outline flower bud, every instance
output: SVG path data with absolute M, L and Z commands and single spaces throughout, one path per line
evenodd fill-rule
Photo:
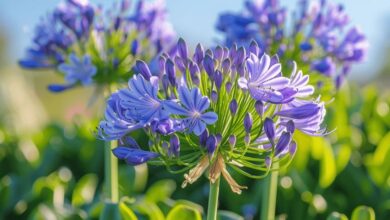
M 230 111 L 233 116 L 236 114 L 238 106 L 237 102 L 234 98 L 230 103 L 229 106 Z
M 218 70 L 216 71 L 215 72 L 214 78 L 215 84 L 218 90 L 220 89 L 222 85 L 223 79 L 222 73 Z
M 218 93 L 217 92 L 213 90 L 211 93 L 211 101 L 215 103 L 216 102 L 218 101 Z
M 170 142 L 170 148 L 169 148 L 171 155 L 173 155 L 177 157 L 179 156 L 180 152 L 180 141 L 177 135 L 176 134 L 172 134 L 174 135 L 171 135 Z
M 230 135 L 228 140 L 229 142 L 230 147 L 233 148 L 234 148 L 234 147 L 236 143 L 236 136 L 234 135 Z
M 206 72 L 210 78 L 211 79 L 213 79 L 215 69 L 214 62 L 214 61 L 210 55 L 206 54 L 203 61 L 203 65 Z
M 165 68 L 166 73 L 168 77 L 168 79 L 172 86 L 175 86 L 176 84 L 176 72 L 174 64 L 172 60 L 168 58 L 166 61 Z
M 222 47 L 218 45 L 215 49 L 214 52 L 214 58 L 218 60 L 221 60 L 223 56 L 223 49 Z
M 235 66 L 242 65 L 244 61 L 244 60 L 246 57 L 246 52 L 244 47 L 240 47 L 237 51 L 236 55 L 233 59 L 233 65 Z
M 231 64 L 230 59 L 225 59 L 222 63 L 222 70 L 223 74 L 227 74 L 230 73 L 230 68 Z
M 220 133 L 216 134 L 217 144 L 217 145 L 221 144 L 222 138 L 222 136 Z
M 209 155 L 212 155 L 214 152 L 217 146 L 217 139 L 214 135 L 210 135 L 207 139 L 206 144 L 206 148 L 208 152 Z
M 131 45 L 131 50 L 130 48 L 131 54 L 136 55 L 138 54 L 139 45 L 138 40 L 134 40 Z
M 267 117 L 264 121 L 264 131 L 267 137 L 271 143 L 273 146 L 274 144 L 275 132 L 275 128 L 274 123 L 272 119 Z
M 292 120 L 289 120 L 286 125 L 287 132 L 293 133 L 295 129 L 295 126 Z
M 246 115 L 244 119 L 244 126 L 246 133 L 250 133 L 251 129 L 252 129 L 253 121 L 251 114 L 249 112 L 247 113 L 246 114 Z
M 256 101 L 255 105 L 255 109 L 257 113 L 260 117 L 262 117 L 264 113 L 264 105 L 262 101 L 258 100 L 259 101 Z
M 209 136 L 209 133 L 207 128 L 206 128 L 203 133 L 199 136 L 199 141 L 201 146 L 206 146 L 206 142 Z
M 232 87 L 232 83 L 231 82 L 227 82 L 225 85 L 226 92 L 229 93 L 231 92 Z
M 204 56 L 204 50 L 201 44 L 198 44 L 196 47 L 195 52 L 193 56 L 194 56 L 194 60 L 198 65 L 202 63 Z
M 179 55 L 183 60 L 187 60 L 188 56 L 188 49 L 186 43 L 183 38 L 180 38 L 178 42 L 178 51 Z
M 278 143 L 276 145 L 275 150 L 276 156 L 278 156 L 285 153 L 286 149 L 288 148 L 291 141 L 291 133 L 287 132 L 283 132 L 283 133 L 279 139 Z
M 186 66 L 185 62 L 187 62 L 182 58 L 178 56 L 176 56 L 174 60 L 176 65 L 180 71 L 180 72 L 185 73 L 186 71 Z
M 136 63 L 136 67 L 140 74 L 147 80 L 149 80 L 152 75 L 147 64 L 143 61 L 141 60 L 137 60 Z

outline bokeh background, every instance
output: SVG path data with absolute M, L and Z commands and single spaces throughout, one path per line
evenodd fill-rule
M 59 94 L 51 94 L 45 87 L 51 82 L 61 82 L 61 78 L 49 71 L 25 71 L 18 67 L 17 62 L 23 55 L 34 33 L 34 27 L 42 16 L 58 4 L 58 0 L 0 0 L 0 214 L 0 219 L 20 219 L 46 217 L 67 216 L 71 219 L 79 219 L 94 214 L 99 207 L 92 202 L 99 200 L 98 193 L 102 183 L 102 142 L 96 140 L 94 136 L 96 121 L 91 121 L 103 112 L 103 100 L 98 100 L 93 105 L 89 104 L 93 89 L 79 88 Z M 389 41 L 390 1 L 386 0 L 346 0 L 342 2 L 354 24 L 358 24 L 366 35 L 370 45 L 366 61 L 354 67 L 349 77 L 349 81 L 337 96 L 329 113 L 335 120 L 328 126 L 338 129 L 325 142 L 318 139 L 307 140 L 316 148 L 300 148 L 291 169 L 284 172 L 279 183 L 278 205 L 277 212 L 280 218 L 297 219 L 324 219 L 334 211 L 350 215 L 357 205 L 373 206 L 378 219 L 390 219 L 390 95 L 388 91 L 390 84 L 390 45 Z M 206 207 L 207 202 L 207 182 L 201 180 L 187 190 L 179 189 L 181 175 L 173 176 L 156 168 L 143 166 L 135 168 L 121 166 L 121 194 L 144 199 L 135 209 L 153 219 L 161 218 L 152 210 L 142 210 L 142 205 L 153 206 L 162 201 L 186 199 Z M 242 1 L 234 0 L 167 0 L 169 18 L 178 34 L 184 38 L 193 46 L 199 42 L 209 46 L 215 44 L 221 37 L 214 27 L 218 14 L 224 11 L 239 11 L 242 7 Z M 231 193 L 227 186 L 223 185 L 220 205 L 222 209 L 231 210 L 250 219 L 258 213 L 261 183 L 239 179 L 251 188 L 239 198 Z M 91 0 L 91 2 L 109 6 L 113 1 Z M 283 4 L 293 7 L 295 1 L 283 0 Z M 155 199 L 154 194 L 164 195 Z

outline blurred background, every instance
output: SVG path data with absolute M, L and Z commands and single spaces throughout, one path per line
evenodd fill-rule
M 58 4 L 57 0 L 1 0 L 0 5 L 0 219 L 15 219 L 38 218 L 47 219 L 43 213 L 53 212 L 53 217 L 66 216 L 70 219 L 83 219 L 87 214 L 92 216 L 99 206 L 93 202 L 100 199 L 95 195 L 102 185 L 102 151 L 103 143 L 94 137 L 97 120 L 91 120 L 103 112 L 103 100 L 99 100 L 92 107 L 88 105 L 93 90 L 81 87 L 59 94 L 50 93 L 45 87 L 51 82 L 61 82 L 61 78 L 49 71 L 24 71 L 16 63 L 30 43 L 39 18 Z M 346 0 L 342 2 L 354 24 L 358 24 L 366 35 L 370 45 L 366 61 L 354 67 L 349 77 L 350 83 L 346 84 L 336 98 L 329 112 L 331 123 L 327 126 L 338 129 L 325 140 L 313 138 L 305 141 L 316 147 L 300 147 L 292 167 L 284 172 L 279 182 L 279 188 L 277 211 L 280 219 L 325 219 L 334 211 L 350 216 L 355 206 L 362 205 L 372 206 L 378 219 L 390 219 L 390 108 L 390 95 L 388 89 L 390 85 L 390 45 L 389 40 L 390 0 L 378 0 L 370 2 L 362 0 Z M 145 198 L 141 204 L 155 203 L 158 209 L 164 210 L 158 202 L 185 199 L 203 206 L 207 204 L 207 182 L 199 181 L 187 190 L 177 189 L 182 179 L 181 175 L 174 176 L 151 167 L 141 166 L 134 168 L 121 165 L 121 194 Z M 193 46 L 198 42 L 211 46 L 221 39 L 214 27 L 218 14 L 224 11 L 237 11 L 242 8 L 242 1 L 232 0 L 199 1 L 181 0 L 168 0 L 167 4 L 169 17 L 178 35 L 184 38 Z M 258 214 L 261 182 L 237 179 L 250 188 L 237 200 L 228 199 L 237 197 L 223 184 L 220 208 L 233 211 L 250 220 Z M 134 209 L 152 219 L 158 219 L 158 211 L 145 210 L 137 202 Z M 91 0 L 91 2 L 109 6 L 113 1 Z M 281 3 L 291 7 L 295 1 L 285 0 Z M 166 197 L 160 198 L 152 197 L 157 192 Z

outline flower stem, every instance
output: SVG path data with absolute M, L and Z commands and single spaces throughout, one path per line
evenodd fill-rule
M 275 219 L 276 199 L 277 195 L 278 177 L 279 172 L 277 171 L 272 171 L 270 175 L 266 177 L 263 188 L 263 194 L 261 212 L 261 220 L 273 220 Z M 274 168 L 278 168 L 279 164 L 274 162 L 273 167 Z
M 207 215 L 207 220 L 215 220 L 217 219 L 218 203 L 219 192 L 220 176 L 215 182 L 215 183 L 210 182 L 210 186 L 209 197 Z
M 115 141 L 109 141 L 105 142 L 104 154 L 105 156 L 104 160 L 105 166 L 105 177 L 106 193 L 107 199 L 114 203 L 118 203 L 118 162 L 116 157 L 112 154 L 111 150 L 115 147 L 116 143 Z

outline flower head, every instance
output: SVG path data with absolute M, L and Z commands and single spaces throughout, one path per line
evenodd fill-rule
M 334 85 L 338 86 L 348 72 L 351 65 L 361 62 L 365 57 L 368 43 L 365 36 L 359 29 L 354 26 L 350 27 L 350 19 L 343 6 L 339 5 L 333 4 L 326 0 L 321 0 L 309 1 L 307 0 L 299 1 L 297 10 L 290 12 L 287 8 L 282 6 L 279 0 L 266 0 L 262 1 L 248 0 L 245 4 L 245 10 L 239 13 L 234 13 L 228 12 L 221 14 L 217 23 L 216 27 L 219 31 L 223 32 L 225 37 L 224 41 L 225 45 L 230 46 L 236 43 L 251 48 L 251 41 L 254 40 L 262 47 L 263 51 L 271 54 L 277 53 L 284 63 L 296 60 L 302 68 L 310 68 L 312 72 L 334 79 Z M 292 20 L 292 30 L 286 28 L 291 27 L 290 22 L 287 18 L 290 13 Z M 316 77 L 319 82 L 322 77 Z
M 267 55 L 251 53 L 261 49 L 252 48 L 249 54 L 246 49 L 233 47 L 229 49 L 219 46 L 205 51 L 199 44 L 194 54 L 190 54 L 183 39 L 179 39 L 176 53 L 162 55 L 160 68 L 155 76 L 145 77 L 151 71 L 145 64 L 139 70 L 139 74 L 129 80 L 129 87 L 113 94 L 124 115 L 117 115 L 118 120 L 112 119 L 110 113 L 102 123 L 101 130 L 104 131 L 110 122 L 125 121 L 145 130 L 150 138 L 150 147 L 144 151 L 156 152 L 161 156 L 155 159 L 160 160 L 171 169 L 182 166 L 182 171 L 189 170 L 184 176 L 183 186 L 193 183 L 209 168 L 209 181 L 214 182 L 219 176 L 223 176 L 235 193 L 240 193 L 246 186 L 240 186 L 228 172 L 227 167 L 231 167 L 240 173 L 249 177 L 261 178 L 271 170 L 273 162 L 280 161 L 280 165 L 287 164 L 292 159 L 297 147 L 292 134 L 296 128 L 310 135 L 321 135 L 324 131 L 320 128 L 325 113 L 322 102 L 313 99 L 312 95 L 314 88 L 308 84 L 309 77 L 295 69 L 290 78 L 282 76 L 282 66 L 278 60 Z M 108 131 L 113 134 L 122 134 L 125 138 L 134 130 L 118 128 L 118 132 Z M 132 158 L 128 155 L 124 158 L 124 153 L 116 156 L 121 159 Z M 108 102 L 107 112 L 112 108 Z
M 122 83 L 132 76 L 135 70 L 131 70 L 137 59 L 145 60 L 145 63 L 137 63 L 136 68 L 142 68 L 159 54 L 161 50 L 172 50 L 172 41 L 175 35 L 171 25 L 166 19 L 165 0 L 159 0 L 153 3 L 143 0 L 139 1 L 134 10 L 130 10 L 131 6 L 128 0 L 121 0 L 120 8 L 116 6 L 107 10 L 94 5 L 87 0 L 66 0 L 58 5 L 47 17 L 43 18 L 37 27 L 31 48 L 28 49 L 26 57 L 18 62 L 21 66 L 28 69 L 51 68 L 63 73 L 65 77 L 65 85 L 57 84 L 48 86 L 51 91 L 58 92 L 80 85 L 86 86 L 90 85 L 109 86 L 113 84 Z M 151 72 L 147 73 L 141 71 L 146 79 L 151 76 Z

